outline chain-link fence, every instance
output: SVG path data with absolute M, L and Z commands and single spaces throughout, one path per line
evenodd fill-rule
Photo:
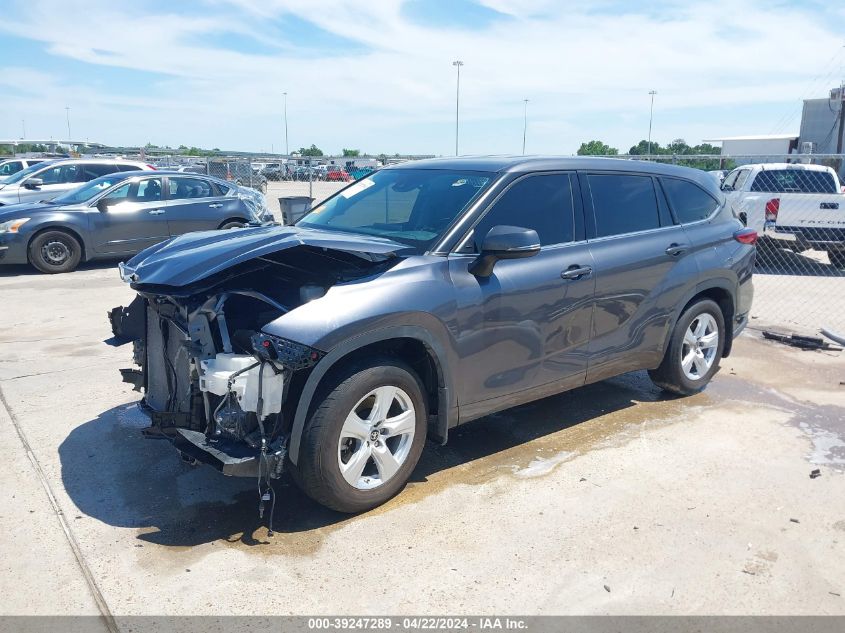
M 845 198 L 839 176 L 845 164 L 845 155 L 789 154 L 785 155 L 728 156 L 722 155 L 663 155 L 622 157 L 672 163 L 706 170 L 719 182 L 728 204 L 738 218 L 758 233 L 754 307 L 752 311 L 752 325 L 793 330 L 806 333 L 818 332 L 822 327 L 845 332 Z

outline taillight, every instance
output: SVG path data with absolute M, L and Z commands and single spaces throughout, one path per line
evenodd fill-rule
M 150 164 L 146 164 L 147 167 L 152 170 L 157 170 L 157 166 L 156 168 L 155 166 Z
M 752 245 L 756 243 L 758 239 L 758 235 L 756 231 L 749 228 L 745 228 L 735 232 L 733 237 L 737 241 L 744 244 L 750 244 Z
M 765 221 L 776 222 L 779 210 L 780 200 L 779 198 L 773 198 L 766 202 L 765 209 Z

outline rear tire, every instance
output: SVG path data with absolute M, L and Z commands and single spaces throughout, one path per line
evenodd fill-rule
M 246 226 L 246 223 L 239 221 L 228 221 L 220 226 L 218 230 L 224 230 L 236 228 L 242 228 Z
M 718 369 L 725 343 L 725 323 L 721 309 L 713 300 L 702 299 L 687 308 L 676 324 L 662 362 L 657 369 L 649 370 L 649 376 L 656 385 L 665 390 L 680 395 L 690 395 L 700 392 L 707 384 Z
M 379 506 L 397 494 L 405 485 L 419 459 L 425 442 L 427 413 L 421 382 L 411 368 L 396 359 L 381 357 L 350 366 L 334 377 L 318 397 L 319 404 L 312 412 L 302 435 L 298 465 L 289 464 L 293 471 L 292 478 L 306 494 L 319 503 L 340 512 L 357 513 Z
M 78 240 L 67 232 L 56 230 L 48 230 L 38 235 L 30 242 L 28 250 L 29 260 L 34 267 L 41 272 L 51 274 L 70 272 L 76 269 L 81 260 L 82 254 L 82 248 Z

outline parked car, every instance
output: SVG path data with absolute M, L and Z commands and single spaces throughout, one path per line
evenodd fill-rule
M 492 158 L 430 159 L 387 168 L 351 184 L 316 207 L 294 226 L 189 234 L 152 246 L 121 266 L 121 276 L 139 294 L 130 306 L 111 311 L 112 326 L 117 340 L 132 341 L 141 370 L 124 372 L 145 393 L 140 407 L 152 418 L 146 437 L 168 437 L 187 459 L 210 464 L 229 475 L 258 477 L 260 493 L 287 468 L 300 488 L 320 503 L 343 512 L 358 512 L 382 504 L 401 489 L 418 461 L 427 437 L 443 444 L 453 427 L 494 412 L 634 370 L 646 369 L 656 385 L 677 394 L 692 394 L 704 389 L 747 321 L 751 305 L 755 234 L 732 215 L 713 178 L 698 170 L 646 162 L 581 158 Z
M 16 173 L 33 165 L 35 165 L 44 161 L 44 159 L 25 159 L 15 158 L 0 161 L 0 184 L 8 177 Z
M 127 257 L 163 240 L 192 231 L 240 227 L 272 221 L 272 214 L 255 197 L 258 193 L 215 178 L 164 171 L 134 171 L 115 173 L 98 178 L 48 202 L 24 203 L 0 208 L 0 264 L 31 264 L 41 272 L 56 273 L 73 271 L 80 262 L 102 258 Z
M 336 181 L 347 182 L 351 180 L 350 175 L 346 171 L 339 167 L 331 166 L 327 170 L 324 177 L 325 181 Z
M 107 174 L 141 170 L 153 170 L 152 166 L 141 162 L 111 159 L 65 159 L 53 161 L 45 160 L 13 174 L 0 184 L 0 206 L 27 202 L 46 201 L 72 190 L 81 184 Z
M 714 177 L 717 181 L 719 185 L 723 182 L 728 172 L 725 170 L 713 170 L 706 172 Z
M 238 185 L 251 187 L 265 193 L 267 189 L 267 179 L 264 175 L 254 173 L 251 168 L 249 162 L 231 160 L 233 161 L 209 161 L 207 165 L 207 173 L 218 178 L 235 183 Z
M 279 163 L 268 163 L 263 169 L 261 173 L 269 180 L 279 181 L 286 179 L 287 171 L 285 164 Z
M 725 178 L 721 188 L 736 216 L 761 236 L 759 247 L 765 250 L 784 248 L 798 252 L 809 249 L 823 250 L 827 252 L 831 265 L 845 269 L 845 198 L 836 172 L 831 168 L 819 165 L 782 163 L 745 165 L 734 170 Z
M 378 169 L 374 167 L 362 167 L 360 168 L 356 168 L 351 170 L 347 170 L 352 180 L 358 180 L 372 173 Z
M 292 180 L 302 181 L 306 181 L 310 180 L 317 181 L 324 179 L 324 171 L 317 166 L 298 165 L 291 168 L 290 174 Z

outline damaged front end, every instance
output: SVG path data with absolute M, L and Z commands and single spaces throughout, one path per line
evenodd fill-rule
M 287 312 L 287 308 L 270 297 L 256 291 L 233 289 L 182 296 L 141 291 L 128 308 L 115 308 L 109 315 L 116 339 L 133 341 L 133 360 L 141 368 L 121 371 L 125 380 L 144 392 L 140 407 L 151 418 L 151 425 L 143 432 L 148 438 L 169 438 L 187 460 L 210 464 L 228 476 L 258 476 L 262 473 L 274 478 L 282 473 L 287 440 L 281 414 L 287 388 L 294 372 L 306 370 L 318 361 L 322 353 L 307 346 L 261 333 L 260 326 Z
M 185 236 L 147 250 L 121 268 L 121 275 L 139 294 L 129 306 L 115 308 L 108 314 L 117 344 L 132 342 L 135 368 L 122 371 L 123 378 L 144 394 L 140 406 L 152 422 L 144 431 L 146 437 L 169 439 L 187 461 L 209 464 L 227 475 L 273 479 L 282 474 L 297 398 L 289 398 L 324 354 L 323 350 L 266 333 L 261 329 L 307 302 L 317 300 L 336 284 L 374 274 L 397 262 L 396 255 L 381 244 L 379 253 L 328 248 L 322 235 L 307 240 L 295 229 L 265 227 Z

